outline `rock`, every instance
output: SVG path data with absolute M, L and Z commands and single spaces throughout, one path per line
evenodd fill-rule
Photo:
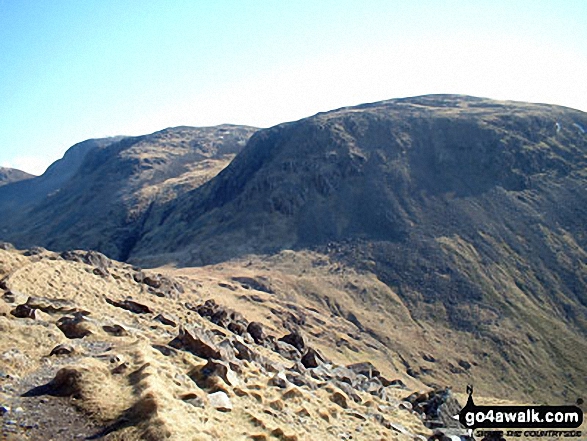
M 245 344 L 237 340 L 233 340 L 233 345 L 237 352 L 236 357 L 242 360 L 250 361 L 254 361 L 258 360 L 258 356 L 256 355 L 254 351 Z
M 203 408 L 205 405 L 204 399 L 201 397 L 193 393 L 189 393 L 181 397 L 182 401 L 186 402 L 186 403 L 198 408 Z
M 359 363 L 351 364 L 346 367 L 357 374 L 363 375 L 369 379 L 380 376 L 380 371 L 377 370 L 374 365 L 369 362 L 363 362 Z
M 26 305 L 32 308 L 41 310 L 46 313 L 52 314 L 57 313 L 70 314 L 78 312 L 83 313 L 85 315 L 90 314 L 85 311 L 80 311 L 77 307 L 72 301 L 65 299 L 54 299 L 39 297 L 29 296 L 26 302 Z
M 332 369 L 332 376 L 342 382 L 346 383 L 354 387 L 356 384 L 356 374 L 351 370 L 342 366 L 338 366 Z
M 462 407 L 454 397 L 451 392 L 450 388 L 429 391 L 429 393 L 414 393 L 404 399 L 410 402 L 414 410 L 425 417 L 425 425 L 430 428 L 440 427 L 453 428 L 462 428 L 459 422 L 451 417 L 459 413 Z
M 263 344 L 263 343 L 266 338 L 266 337 L 263 330 L 263 326 L 261 323 L 257 322 L 250 322 L 247 328 L 247 331 L 251 336 L 255 342 L 255 343 L 259 344 Z
M 464 360 L 459 360 L 458 364 L 463 368 L 463 369 L 468 370 L 471 368 L 471 364 L 468 362 Z
M 153 319 L 158 321 L 167 326 L 177 327 L 177 320 L 176 318 L 163 313 L 157 315 L 157 316 Z
M 298 331 L 295 331 L 282 337 L 278 340 L 288 344 L 292 346 L 297 349 L 300 353 L 304 352 L 306 346 L 304 340 L 302 336 Z
M 340 382 L 334 379 L 333 384 L 336 386 L 340 389 L 355 402 L 361 405 L 362 401 L 362 400 L 360 396 L 355 389 L 346 383 Z
M 61 258 L 72 261 L 80 262 L 89 265 L 93 266 L 102 270 L 106 273 L 108 268 L 110 268 L 112 263 L 110 259 L 103 254 L 95 251 L 68 250 L 70 251 L 65 251 L 60 254 Z
M 382 384 L 381 383 L 377 378 L 373 378 L 362 385 L 362 389 L 363 391 L 372 395 L 379 395 L 379 394 L 383 388 Z
M 316 350 L 312 348 L 308 348 L 307 352 L 304 355 L 301 360 L 304 367 L 309 368 L 317 368 L 320 364 L 324 362 L 325 360 Z
M 289 383 L 287 379 L 286 374 L 283 372 L 278 372 L 270 379 L 269 384 L 284 389 L 288 387 Z
M 234 333 L 235 334 L 242 336 L 246 331 L 247 327 L 243 324 L 238 322 L 232 322 L 228 325 L 227 329 Z
M 58 344 L 60 345 L 55 346 L 50 353 L 49 356 L 58 355 L 56 356 L 63 355 L 68 355 L 74 352 L 74 348 L 71 346 L 62 344 Z
M 134 301 L 130 299 L 127 299 L 121 302 L 116 301 L 108 298 L 106 298 L 107 303 L 112 305 L 129 311 L 135 313 L 139 314 L 152 313 L 151 309 L 147 306 Z
M 422 357 L 425 361 L 432 363 L 435 363 L 436 361 L 435 357 L 429 354 L 423 354 Z
M 233 410 L 233 405 L 231 401 L 226 393 L 222 391 L 217 391 L 219 392 L 212 393 L 208 395 L 208 401 L 211 406 L 216 409 L 220 411 L 228 412 Z
M 32 308 L 25 304 L 20 305 L 16 306 L 16 308 L 11 311 L 11 315 L 18 318 L 29 318 L 36 319 L 36 313 L 34 308 Z
M 62 317 L 58 320 L 56 324 L 58 328 L 62 331 L 67 338 L 74 339 L 82 338 L 86 336 L 91 335 L 92 333 L 88 326 L 87 320 L 81 313 L 77 313 L 73 316 L 66 316 Z
M 213 341 L 209 334 L 203 329 L 194 327 L 188 328 L 180 326 L 179 335 L 168 344 L 177 349 L 187 350 L 197 356 L 208 359 L 212 358 L 217 359 L 221 359 L 221 353 L 219 349 Z
M 128 336 L 129 334 L 127 330 L 123 327 L 121 325 L 115 324 L 113 325 L 106 325 L 102 326 L 102 329 L 106 332 L 114 336 Z
M 342 393 L 337 391 L 330 395 L 330 400 L 334 403 L 345 409 L 349 408 L 348 407 L 347 397 Z
M 242 287 L 246 289 L 252 289 L 258 291 L 264 292 L 270 294 L 274 294 L 274 292 L 263 279 L 265 278 L 261 277 L 255 278 L 242 276 L 243 277 L 232 277 L 232 280 L 241 284 Z
M 239 385 L 240 383 L 236 374 L 232 371 L 227 363 L 219 360 L 208 360 L 206 365 L 192 369 L 193 370 L 187 375 L 199 384 L 208 384 L 210 378 L 217 377 L 221 378 L 227 385 L 235 387 Z
M 404 382 L 400 379 L 397 379 L 390 381 L 388 385 L 386 387 L 388 386 L 396 388 L 407 389 L 407 387 Z M 384 385 L 385 387 L 385 384 Z
M 293 361 L 298 361 L 301 359 L 301 355 L 296 348 L 289 344 L 285 342 L 279 340 L 275 342 L 275 346 L 274 350 L 279 353 L 283 357 Z
M 114 375 L 117 375 L 122 374 L 125 372 L 126 372 L 130 365 L 129 362 L 123 362 L 113 369 L 112 369 L 111 373 Z
M 7 303 L 15 303 L 16 299 L 16 295 L 13 292 L 9 291 L 7 292 L 5 292 L 2 296 L 3 300 Z
M 4 416 L 5 414 L 10 413 L 11 409 L 9 406 L 3 406 L 5 405 L 1 406 L 0 407 L 0 416 Z

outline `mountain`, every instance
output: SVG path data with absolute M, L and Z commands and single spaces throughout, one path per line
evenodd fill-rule
M 11 168 L 0 167 L 0 186 L 2 186 L 11 183 L 33 178 L 35 176 L 20 170 Z
M 578 354 L 587 352 L 587 139 L 582 128 L 587 126 L 586 113 L 550 105 L 495 101 L 469 97 L 442 95 L 393 100 L 340 109 L 257 132 L 238 156 L 214 180 L 154 210 L 144 224 L 143 234 L 130 255 L 131 261 L 151 265 L 173 262 L 189 266 L 215 263 L 256 254 L 272 255 L 286 249 L 310 249 L 336 258 L 341 266 L 375 274 L 407 307 L 410 317 L 436 335 L 455 333 L 461 337 L 450 339 L 486 370 L 493 384 L 506 384 L 533 397 L 568 396 L 587 387 L 585 365 Z M 332 307 L 332 312 L 346 316 L 368 317 L 371 310 L 384 311 L 395 320 L 396 303 L 368 291 L 360 293 L 360 305 Z M 381 326 L 380 342 L 393 347 L 393 333 L 389 322 Z M 424 363 L 419 369 L 408 363 L 413 374 L 436 381 Z M 455 371 L 463 370 L 451 360 Z
M 96 249 L 112 257 L 147 267 L 165 266 L 172 276 L 188 278 L 201 286 L 200 293 L 237 310 L 248 304 L 255 320 L 267 326 L 300 329 L 314 338 L 318 348 L 334 360 L 357 363 L 367 358 L 417 384 L 462 386 L 472 382 L 479 393 L 535 402 L 575 402 L 579 391 L 587 389 L 587 370 L 582 355 L 587 352 L 587 165 L 586 113 L 562 107 L 451 95 L 428 95 L 343 108 L 262 130 L 236 126 L 169 129 L 146 136 L 109 141 L 88 150 L 73 173 L 49 193 L 39 184 L 44 176 L 0 187 L 0 206 L 6 210 L 6 200 L 19 208 L 0 220 L 0 238 L 24 247 L 39 245 L 60 251 L 72 248 Z M 30 193 L 15 191 L 26 183 Z
M 150 135 L 89 140 L 74 146 L 41 176 L 27 181 L 2 187 L 0 191 L 0 207 L 11 209 L 13 216 L 0 222 L 3 238 L 21 246 L 43 245 L 55 249 L 81 248 L 98 250 L 120 259 L 126 259 L 141 228 L 142 219 L 151 208 L 198 186 L 218 173 L 244 145 L 256 128 L 224 125 L 219 127 L 202 128 L 180 127 L 166 129 Z

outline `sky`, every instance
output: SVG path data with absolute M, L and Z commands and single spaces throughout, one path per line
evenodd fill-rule
M 206 126 L 229 123 L 266 127 L 340 107 L 388 99 L 434 93 L 454 93 L 493 98 L 557 104 L 587 111 L 587 1 L 463 0 L 358 1 L 198 0 L 0 0 L 0 166 L 14 167 L 39 175 L 71 146 L 86 139 L 120 135 L 140 135 L 179 125 Z

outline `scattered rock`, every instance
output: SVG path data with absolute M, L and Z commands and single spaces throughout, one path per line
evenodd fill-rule
M 454 397 L 451 392 L 450 388 L 429 391 L 429 393 L 414 393 L 404 399 L 405 401 L 410 402 L 414 410 L 425 417 L 425 425 L 430 428 L 444 427 L 447 428 L 462 428 L 459 422 L 453 419 L 452 416 L 458 414 L 462 407 Z
M 127 330 L 125 328 L 120 325 L 116 324 L 112 325 L 106 325 L 102 326 L 102 329 L 106 332 L 114 336 L 120 337 L 123 336 L 128 336 L 129 334 Z
M 254 353 L 254 351 L 245 344 L 237 340 L 233 341 L 233 346 L 236 350 L 236 357 L 242 360 L 253 361 L 258 360 L 258 356 Z
M 301 355 L 299 351 L 294 347 L 286 342 L 280 341 L 276 341 L 274 350 L 284 357 L 290 360 L 297 361 L 301 360 Z
M 36 319 L 36 310 L 25 304 L 20 305 L 16 306 L 16 308 L 11 311 L 11 315 L 18 318 L 29 318 Z
M 68 355 L 74 352 L 74 348 L 71 346 L 63 344 L 58 344 L 60 345 L 55 346 L 50 353 L 49 356 L 60 355 Z
M 458 364 L 463 368 L 463 369 L 468 370 L 471 368 L 471 364 L 468 361 L 464 360 L 459 360 Z
M 302 358 L 301 362 L 305 368 L 316 368 L 326 360 L 313 348 L 309 348 Z
M 177 327 L 177 320 L 176 318 L 166 314 L 160 313 L 153 319 L 158 321 L 167 326 Z
M 137 314 L 152 313 L 151 309 L 147 306 L 134 301 L 130 299 L 127 299 L 121 302 L 116 301 L 108 298 L 106 298 L 106 301 L 113 306 L 121 308 Z
M 58 328 L 62 331 L 67 338 L 74 339 L 82 338 L 92 334 L 92 331 L 89 329 L 87 320 L 81 313 L 77 313 L 72 316 L 66 316 L 62 317 L 58 320 L 56 324 Z
M 191 327 L 192 328 L 180 327 L 178 336 L 169 343 L 169 345 L 177 349 L 187 350 L 197 356 L 208 359 L 212 358 L 217 359 L 221 359 L 221 353 L 219 349 L 213 341 L 209 334 L 204 329 Z
M 243 277 L 233 277 L 232 280 L 241 284 L 242 287 L 246 289 L 250 289 L 263 292 L 270 294 L 274 294 L 274 292 L 271 288 L 265 281 L 261 280 L 261 277 L 257 278 L 247 277 L 241 276 Z
M 429 354 L 423 354 L 422 357 L 425 361 L 433 363 L 437 362 L 436 361 L 435 357 Z
M 330 400 L 334 403 L 345 409 L 349 408 L 348 407 L 347 397 L 342 393 L 337 391 L 330 395 Z
M 269 384 L 284 389 L 289 385 L 289 383 L 286 376 L 284 372 L 278 372 L 270 379 Z
M 181 397 L 182 401 L 183 401 L 195 407 L 199 408 L 203 408 L 205 405 L 204 399 L 201 397 L 193 393 L 189 393 Z
M 229 386 L 237 387 L 240 383 L 237 376 L 231 369 L 227 363 L 219 360 L 210 360 L 203 366 L 197 367 L 191 370 L 188 375 L 193 380 L 199 385 L 203 385 L 207 388 L 210 383 L 209 379 L 216 377 L 220 378 Z
M 257 322 L 250 322 L 247 327 L 247 331 L 251 336 L 255 342 L 255 343 L 259 344 L 263 344 L 266 338 L 263 330 L 263 326 L 261 323 Z
M 16 299 L 16 295 L 12 292 L 10 291 L 6 291 L 2 296 L 3 300 L 7 303 L 15 303 Z
M 88 315 L 88 312 L 79 310 L 75 304 L 71 301 L 66 299 L 54 299 L 30 296 L 26 301 L 26 305 L 32 308 L 41 310 L 46 313 L 52 314 L 57 313 L 70 314 L 78 312 Z
M 211 406 L 216 409 L 220 411 L 228 412 L 233 410 L 233 405 L 231 401 L 226 393 L 222 391 L 217 391 L 219 392 L 212 393 L 208 395 L 208 401 Z
M 368 362 L 363 362 L 359 363 L 351 364 L 346 367 L 357 374 L 363 375 L 369 379 L 380 376 L 380 371 L 376 369 L 372 363 Z
M 303 337 L 297 330 L 280 338 L 279 340 L 288 344 L 292 346 L 297 349 L 301 353 L 303 353 L 306 347 Z

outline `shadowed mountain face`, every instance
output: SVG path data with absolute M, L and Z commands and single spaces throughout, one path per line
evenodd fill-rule
M 488 350 L 478 349 L 478 357 L 503 375 L 521 388 L 538 388 L 537 383 L 525 383 L 529 375 L 557 380 L 564 384 L 585 385 L 585 368 L 577 353 L 587 351 L 587 136 L 582 129 L 587 126 L 587 114 L 561 107 L 450 96 L 428 96 L 345 108 L 257 132 L 240 155 L 215 179 L 153 212 L 145 224 L 145 233 L 130 256 L 134 261 L 153 264 L 174 261 L 185 265 L 214 263 L 250 253 L 273 253 L 279 250 L 311 248 L 336 256 L 340 262 L 374 274 L 401 297 L 417 321 L 441 324 L 478 336 Z M 533 354 L 519 354 L 519 345 L 540 348 Z M 556 364 L 568 366 L 571 378 L 566 379 Z M 515 379 L 515 369 L 523 369 L 525 374 Z M 372 308 L 388 307 L 373 301 Z
M 33 178 L 35 176 L 20 170 L 4 167 L 0 167 L 0 186 L 2 186 L 11 183 Z
M 82 248 L 99 250 L 119 259 L 126 259 L 140 233 L 144 216 L 151 207 L 169 200 L 202 184 L 221 170 L 245 144 L 255 128 L 226 125 L 210 128 L 181 127 L 168 129 L 146 136 L 112 138 L 86 141 L 71 148 L 62 159 L 54 164 L 40 177 L 0 188 L 0 206 L 13 209 L 13 217 L 0 221 L 3 239 L 21 246 L 41 245 L 54 249 Z

